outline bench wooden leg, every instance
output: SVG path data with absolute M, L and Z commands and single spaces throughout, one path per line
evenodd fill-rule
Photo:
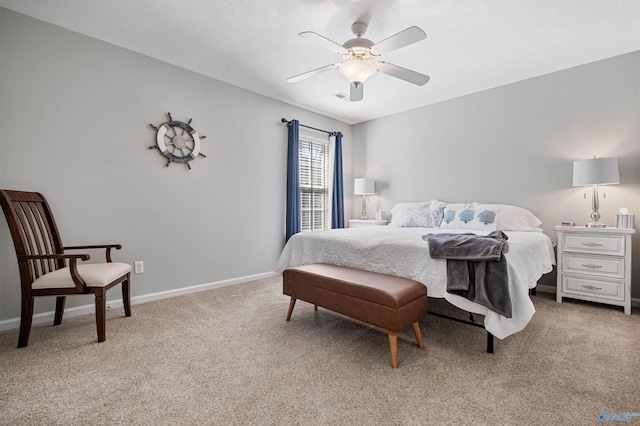
M 314 311 L 317 311 L 318 306 L 315 304 L 314 305 Z
M 296 299 L 292 297 L 290 301 L 290 302 L 287 315 L 286 317 L 286 321 L 289 321 L 293 310 L 296 302 Z
M 419 326 L 418 322 L 417 321 L 412 324 L 412 328 L 417 341 L 418 345 L 420 349 L 424 349 L 424 345 Z
M 397 341 L 397 334 L 398 333 L 389 331 L 388 336 L 389 334 L 389 342 L 391 355 L 391 359 L 392 367 L 394 368 L 398 368 L 398 362 Z

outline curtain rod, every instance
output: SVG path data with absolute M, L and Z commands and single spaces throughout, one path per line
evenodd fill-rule
M 320 129 L 305 125 L 299 123 L 299 126 L 311 129 L 329 134 L 329 135 L 334 136 L 336 132 L 332 132 Z M 286 123 L 287 125 L 291 123 L 292 122 L 286 119 L 287 118 L 282 118 L 281 121 L 282 123 Z

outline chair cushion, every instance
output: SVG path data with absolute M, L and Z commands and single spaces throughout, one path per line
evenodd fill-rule
M 84 279 L 88 287 L 103 287 L 123 276 L 131 271 L 131 265 L 124 263 L 113 262 L 106 263 L 79 265 L 77 267 L 79 275 Z M 40 277 L 32 283 L 32 289 L 65 288 L 71 288 L 75 287 L 75 283 L 73 282 L 69 268 L 66 267 L 61 269 L 48 273 Z

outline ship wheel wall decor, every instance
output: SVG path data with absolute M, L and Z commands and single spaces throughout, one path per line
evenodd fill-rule
M 173 120 L 171 114 L 167 113 L 169 121 L 163 123 L 159 126 L 149 125 L 157 131 L 156 138 L 156 145 L 150 146 L 149 149 L 158 149 L 168 160 L 167 167 L 173 162 L 185 164 L 189 170 L 192 167 L 188 163 L 199 156 L 206 158 L 206 156 L 200 152 L 201 148 L 201 140 L 206 138 L 206 136 L 199 136 L 197 132 L 190 126 L 192 118 L 186 123 L 179 121 Z

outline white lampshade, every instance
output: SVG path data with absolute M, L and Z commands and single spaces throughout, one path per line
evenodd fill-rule
M 367 195 L 375 193 L 374 188 L 374 180 L 369 178 L 356 178 L 354 186 L 354 195 Z
M 377 71 L 377 68 L 370 62 L 364 59 L 356 57 L 351 60 L 342 63 L 339 68 L 339 71 L 347 77 L 350 83 L 362 84 L 372 75 Z
M 573 164 L 573 186 L 586 186 L 595 185 L 618 184 L 620 183 L 619 177 L 618 162 L 617 158 L 594 158 L 585 160 L 576 160 Z

